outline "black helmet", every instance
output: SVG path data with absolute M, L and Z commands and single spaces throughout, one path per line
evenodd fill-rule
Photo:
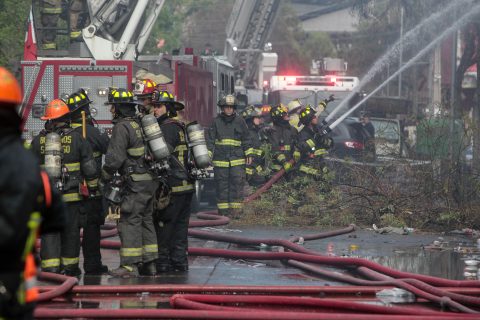
M 300 111 L 299 120 L 303 125 L 309 125 L 311 121 L 315 118 L 316 114 L 315 115 L 315 110 L 312 109 L 310 105 L 308 105 Z
M 221 108 L 228 106 L 235 108 L 238 106 L 238 101 L 234 95 L 229 94 L 229 95 L 224 96 L 219 100 L 217 104 Z
M 162 91 L 154 90 L 152 94 L 152 104 L 155 105 L 165 104 L 170 111 L 179 111 L 184 109 L 184 105 L 183 104 L 179 102 L 174 100 L 174 96 L 170 93 L 167 91 Z
M 133 93 L 125 89 L 121 88 L 110 88 L 108 95 L 107 102 L 103 103 L 106 105 L 117 104 L 127 105 L 131 105 L 133 107 L 140 104 L 140 103 L 134 101 L 133 94 Z
M 242 117 L 246 120 L 248 120 L 257 117 L 261 117 L 261 114 L 257 111 L 253 105 L 250 105 L 241 112 Z
M 92 102 L 89 98 L 85 90 L 82 88 L 68 96 L 67 100 L 66 98 L 66 103 L 69 109 L 72 113 L 86 106 L 85 111 L 89 113 L 89 109 L 88 107 L 91 102 L 92 104 Z
M 270 109 L 270 115 L 272 119 L 272 121 L 282 120 L 284 116 L 288 114 L 288 109 L 285 105 L 281 104 L 278 105 Z

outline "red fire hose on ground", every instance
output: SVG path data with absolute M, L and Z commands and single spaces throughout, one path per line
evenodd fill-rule
M 391 269 L 367 260 L 358 258 L 343 258 L 322 256 L 317 252 L 295 244 L 301 237 L 296 237 L 289 240 L 279 239 L 252 239 L 189 229 L 189 234 L 196 237 L 247 245 L 256 245 L 265 244 L 285 248 L 294 252 L 260 252 L 238 251 L 204 248 L 189 248 L 189 254 L 194 255 L 261 260 L 281 260 L 310 272 L 315 269 L 322 270 L 316 265 L 323 264 L 349 268 L 356 267 L 370 278 L 384 277 L 380 280 L 365 280 L 343 275 L 338 277 L 338 281 L 377 286 L 372 288 L 358 287 L 300 287 L 222 286 L 142 285 L 120 286 L 76 286 L 77 279 L 64 276 L 41 273 L 39 279 L 64 283 L 56 287 L 50 286 L 43 288 L 39 301 L 45 301 L 57 298 L 68 292 L 75 294 L 123 294 L 145 292 L 180 293 L 178 292 L 207 293 L 218 292 L 224 295 L 175 295 L 170 300 L 173 307 L 182 307 L 196 310 L 142 309 L 114 310 L 39 308 L 35 311 L 36 318 L 102 318 L 119 319 L 123 318 L 224 319 L 341 319 L 347 318 L 355 319 L 449 319 L 453 317 L 474 318 L 479 316 L 466 314 L 477 312 L 462 305 L 457 301 L 478 307 L 480 299 L 466 294 L 480 295 L 480 281 L 458 281 L 407 273 Z M 400 284 L 409 288 L 416 295 L 440 304 L 466 313 L 447 313 L 429 310 L 421 307 L 389 307 L 368 305 L 356 302 L 301 297 L 251 296 L 252 293 L 267 293 L 308 295 L 328 292 L 332 294 L 355 294 L 359 292 L 372 295 L 385 287 L 400 286 Z M 196 214 L 203 221 L 190 221 L 190 227 L 214 226 L 228 224 L 229 218 L 217 215 L 215 210 Z M 320 239 L 353 231 L 354 226 L 338 230 L 304 236 L 304 240 Z M 267 183 L 244 201 L 248 202 L 256 198 L 283 175 L 282 169 Z M 118 241 L 102 240 L 102 247 L 117 249 L 120 245 Z M 281 306 L 298 307 L 298 312 L 269 310 Z M 102 237 L 112 236 L 117 233 L 111 226 L 102 231 Z M 424 286 L 430 284 L 424 292 L 417 287 Z M 248 309 L 237 307 L 241 304 L 248 304 Z M 431 286 L 447 286 L 450 288 L 435 288 Z M 254 312 L 250 311 L 256 305 L 259 309 Z M 316 313 L 308 312 L 309 308 L 314 308 Z M 317 272 L 323 276 L 330 276 L 325 273 Z M 225 293 L 236 294 L 226 297 Z M 410 278 L 400 280 L 391 278 Z M 314 263 L 313 266 L 303 262 Z M 457 289 L 452 287 L 466 288 Z
M 343 301 L 336 299 L 323 298 L 301 297 L 277 296 L 253 295 L 210 295 L 188 294 L 176 294 L 170 298 L 170 303 L 173 308 L 179 306 L 191 309 L 184 303 L 189 301 L 199 303 L 205 306 L 199 309 L 206 310 L 231 310 L 233 309 L 238 311 L 247 309 L 251 310 L 261 305 L 263 310 L 265 308 L 279 307 L 287 311 L 291 311 L 291 309 L 301 307 L 315 310 L 311 311 L 329 311 L 333 309 L 342 312 L 348 311 L 362 313 L 385 314 L 422 315 L 454 315 L 459 316 L 459 313 L 445 313 L 417 308 L 389 306 L 382 306 L 378 305 L 361 303 L 353 301 Z M 472 315 L 461 314 L 462 317 L 473 318 Z M 226 305 L 235 305 L 231 306 L 226 307 Z M 197 309 L 197 307 L 193 307 L 192 309 Z M 221 302 L 222 306 L 218 306 Z

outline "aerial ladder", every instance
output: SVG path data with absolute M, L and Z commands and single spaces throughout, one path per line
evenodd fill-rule
M 272 75 L 276 71 L 277 57 L 276 53 L 270 52 L 272 48 L 268 40 L 274 25 L 280 3 L 280 0 L 236 0 L 226 27 L 226 33 L 227 37 L 225 46 L 224 53 L 228 60 L 237 70 L 237 86 L 248 88 L 262 88 L 264 79 Z
M 33 0 L 29 20 L 25 44 L 24 59 L 21 63 L 24 100 L 19 111 L 23 120 L 24 137 L 28 139 L 44 128 L 40 118 L 48 101 L 58 98 L 62 98 L 80 88 L 84 88 L 93 102 L 90 107 L 100 126 L 106 129 L 111 127 L 111 117 L 107 109 L 101 105 L 107 96 L 109 87 L 120 87 L 127 88 L 131 85 L 134 72 L 134 64 L 156 64 L 158 57 L 154 57 L 154 61 L 148 61 L 148 57 L 140 56 L 164 3 L 164 0 L 84 0 L 84 14 L 89 22 L 82 30 L 82 41 L 70 42 L 70 27 L 70 2 L 62 9 L 63 13 L 56 26 L 45 26 L 40 23 L 41 19 L 40 1 Z M 51 50 L 42 50 L 42 35 L 54 32 L 56 35 L 55 40 L 59 47 Z

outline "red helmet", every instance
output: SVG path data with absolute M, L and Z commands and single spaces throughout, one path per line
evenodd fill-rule
M 4 104 L 14 106 L 19 105 L 22 101 L 22 96 L 20 87 L 17 81 L 13 75 L 4 67 L 0 67 L 0 104 Z
M 133 91 L 134 95 L 138 97 L 150 97 L 155 89 L 157 85 L 155 82 L 149 79 L 144 79 L 142 80 L 137 80 L 135 87 Z

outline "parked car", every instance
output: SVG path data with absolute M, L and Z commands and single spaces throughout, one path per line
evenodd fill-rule
M 368 132 L 356 118 L 351 117 L 347 117 L 334 128 L 330 134 L 335 144 L 329 152 L 331 156 L 343 159 L 351 159 L 357 161 L 363 161 L 367 159 L 375 159 L 374 150 L 365 145 L 370 141 Z

